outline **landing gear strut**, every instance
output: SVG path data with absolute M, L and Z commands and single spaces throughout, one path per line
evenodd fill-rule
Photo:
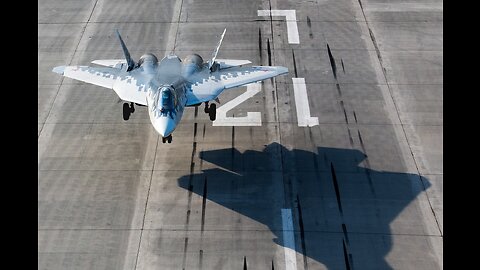
M 171 143 L 172 141 L 172 136 L 170 133 L 170 135 L 166 137 L 162 137 L 162 143 L 167 143 L 165 142 Z
M 208 114 L 211 121 L 215 121 L 216 117 L 216 104 L 212 104 L 209 106 L 208 107 L 208 102 L 205 102 L 205 107 L 204 112 Z
M 123 106 L 123 118 L 125 121 L 129 120 L 130 115 L 135 112 L 134 104 L 132 101 L 130 104 L 130 107 L 128 103 L 124 103 Z

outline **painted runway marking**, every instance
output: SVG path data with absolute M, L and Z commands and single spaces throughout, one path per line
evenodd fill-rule
M 365 11 L 374 12 L 425 12 L 429 11 L 434 12 L 443 12 L 443 3 L 370 3 L 365 6 Z
M 297 114 L 298 126 L 306 126 L 311 127 L 319 125 L 318 117 L 310 117 L 310 111 L 308 99 L 305 82 L 304 78 L 292 78 L 294 90 L 294 94 L 296 109 Z
M 293 226 L 292 214 L 291 209 L 281 209 L 282 218 L 283 238 L 284 253 L 285 259 L 286 270 L 297 270 L 296 259 L 296 255 L 294 235 Z
M 261 91 L 261 83 L 252 83 L 247 85 L 247 91 L 222 106 L 217 108 L 216 119 L 212 124 L 214 126 L 262 126 L 261 116 L 261 112 L 247 112 L 247 116 L 243 117 L 227 117 L 226 113 L 248 99 L 252 97 Z
M 288 42 L 291 44 L 300 44 L 296 17 L 296 11 L 294 10 L 258 10 L 257 13 L 258 16 L 285 16 L 286 18 L 287 26 Z
M 172 16 L 172 22 L 170 26 L 168 36 L 165 54 L 167 57 L 170 53 L 175 51 L 176 40 L 178 32 L 179 25 L 180 19 L 180 14 L 183 1 L 184 0 L 176 0 L 175 2 L 173 11 Z

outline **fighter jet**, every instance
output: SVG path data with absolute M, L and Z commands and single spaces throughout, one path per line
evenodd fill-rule
M 162 137 L 162 143 L 172 143 L 172 134 L 182 117 L 185 107 L 198 106 L 205 102 L 204 112 L 208 114 L 211 121 L 216 120 L 216 103 L 209 104 L 213 99 L 218 102 L 218 96 L 225 90 L 264 80 L 280 75 L 288 73 L 288 69 L 280 66 L 257 66 L 243 67 L 251 62 L 247 60 L 216 59 L 219 49 L 226 32 L 226 28 L 210 58 L 206 63 L 199 54 L 188 55 L 182 60 L 172 52 L 160 61 L 153 53 L 147 53 L 141 56 L 137 63 L 132 59 L 125 43 L 117 29 L 116 33 L 126 59 L 100 60 L 95 60 L 91 62 L 103 67 L 77 66 L 56 66 L 52 71 L 66 77 L 114 90 L 120 99 L 124 101 L 123 108 L 123 118 L 126 122 L 135 110 L 134 104 L 148 107 L 149 117 L 155 129 Z

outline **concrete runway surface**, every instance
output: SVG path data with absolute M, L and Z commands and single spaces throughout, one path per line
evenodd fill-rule
M 38 4 L 38 269 L 439 269 L 443 266 L 443 2 L 432 1 L 322 0 L 303 1 L 285 0 L 213 0 L 139 1 L 79 0 L 73 1 L 45 0 Z M 213 126 L 202 108 L 187 108 L 170 144 L 163 144 L 150 123 L 146 109 L 138 106 L 128 122 L 122 120 L 122 103 L 113 91 L 59 76 L 50 70 L 56 65 L 89 65 L 91 60 L 124 58 L 113 29 L 119 29 L 134 59 L 149 51 L 161 58 L 173 50 L 181 58 L 196 52 L 208 60 L 225 26 L 227 30 L 218 58 L 249 59 L 256 65 L 277 65 L 289 67 L 289 74 L 258 84 L 226 91 L 219 97 L 224 113 Z

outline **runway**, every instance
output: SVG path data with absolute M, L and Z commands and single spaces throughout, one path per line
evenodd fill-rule
M 443 269 L 443 1 L 408 2 L 399 0 L 387 3 L 370 0 L 318 0 L 306 1 L 280 0 L 128 1 L 94 0 L 69 1 L 47 0 L 38 4 L 38 269 L 356 269 Z M 289 74 L 248 86 L 225 91 L 219 97 L 217 120 L 212 123 L 201 107 L 187 108 L 170 144 L 163 144 L 150 122 L 146 108 L 138 106 L 127 122 L 122 119 L 122 102 L 113 91 L 60 76 L 50 71 L 58 65 L 88 65 L 95 59 L 120 59 L 124 55 L 113 30 L 119 30 L 135 61 L 147 51 L 161 58 L 172 51 L 181 58 L 195 52 L 209 60 L 224 28 L 228 28 L 217 58 L 250 60 L 255 65 L 287 66 Z

